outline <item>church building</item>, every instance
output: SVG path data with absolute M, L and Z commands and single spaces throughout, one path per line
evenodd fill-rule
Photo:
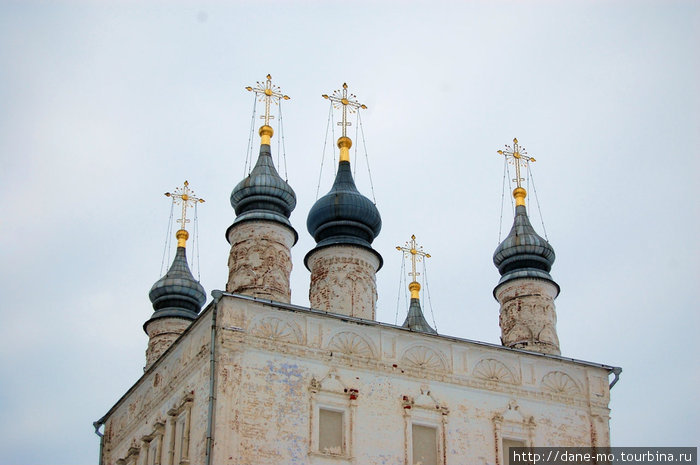
M 177 231 L 177 252 L 170 268 L 148 293 L 154 310 L 142 327 L 149 337 L 144 374 L 95 425 L 100 441 L 100 465 L 503 465 L 509 463 L 508 450 L 512 447 L 574 446 L 599 447 L 610 446 L 609 415 L 610 388 L 617 382 L 621 368 L 561 356 L 554 303 L 560 288 L 549 273 L 555 258 L 553 247 L 536 233 L 529 220 L 518 169 L 529 160 L 516 143 L 506 154 L 516 165 L 518 185 L 513 192 L 516 209 L 511 231 L 494 252 L 493 260 L 501 276 L 492 293 L 500 306 L 501 346 L 437 333 L 424 318 L 414 263 L 424 255 L 414 238 L 402 250 L 412 261 L 411 299 L 403 326 L 376 321 L 376 272 L 383 266 L 382 254 L 371 246 L 383 223 L 376 205 L 357 190 L 351 168 L 350 149 L 352 142 L 344 130 L 337 142 L 340 152 L 335 180 L 327 194 L 317 200 L 308 214 L 306 227 L 317 243 L 303 260 L 310 273 L 309 308 L 290 303 L 291 250 L 299 236 L 289 217 L 296 205 L 295 190 L 278 175 L 271 153 L 270 103 L 285 97 L 269 78 L 254 90 L 266 104 L 257 162 L 249 175 L 234 187 L 229 200 L 237 216 L 225 234 L 230 245 L 226 291 L 213 290 L 207 306 L 205 289 L 192 275 L 186 259 L 186 210 L 198 199 L 186 184 L 170 196 L 182 205 L 181 229 Z M 344 124 L 348 112 L 364 108 L 344 87 L 327 98 L 342 110 Z

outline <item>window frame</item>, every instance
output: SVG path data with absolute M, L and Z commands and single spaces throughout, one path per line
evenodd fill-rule
M 345 387 L 336 374 L 329 374 L 320 381 L 312 379 L 309 389 L 310 394 L 309 437 L 309 454 L 321 457 L 329 457 L 348 460 L 353 459 L 354 435 L 354 428 L 357 405 L 358 390 Z M 342 449 L 340 454 L 331 453 L 320 450 L 320 410 L 338 412 L 342 414 Z

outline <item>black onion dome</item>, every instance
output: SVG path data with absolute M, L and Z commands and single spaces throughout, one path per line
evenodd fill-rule
M 408 314 L 402 326 L 402 327 L 407 328 L 413 331 L 431 334 L 437 334 L 437 331 L 430 326 L 424 316 L 421 308 L 419 299 L 415 298 L 411 298 Z
M 149 293 L 149 297 L 153 305 L 154 312 L 143 328 L 152 320 L 165 317 L 173 317 L 194 320 L 206 301 L 206 292 L 200 283 L 194 279 L 187 263 L 185 247 L 178 247 L 175 258 L 168 272 L 153 285 Z
M 380 232 L 382 224 L 380 214 L 374 203 L 357 190 L 352 175 L 349 161 L 341 161 L 338 170 L 333 186 L 327 194 L 316 201 L 309 213 L 307 220 L 307 229 L 317 243 L 316 249 L 331 245 L 340 244 L 356 245 L 371 249 L 371 244 Z
M 230 201 L 237 215 L 234 224 L 249 220 L 266 220 L 277 221 L 292 228 L 288 218 L 296 206 L 296 197 L 295 193 L 288 183 L 281 178 L 274 166 L 269 144 L 261 144 L 258 160 L 251 173 L 232 190 Z
M 544 239 L 536 233 L 529 220 L 525 206 L 517 206 L 513 225 L 507 237 L 496 249 L 493 256 L 493 261 L 501 276 L 499 285 L 512 279 L 528 277 L 548 280 L 554 282 L 549 272 L 555 260 L 554 248 Z

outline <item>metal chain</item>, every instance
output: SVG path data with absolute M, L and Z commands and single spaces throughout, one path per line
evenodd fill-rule
M 374 204 L 377 204 L 373 183 L 369 162 L 368 154 L 367 152 L 364 131 L 359 110 L 358 113 L 358 125 L 360 129 L 362 136 L 362 141 L 366 159 L 367 167 L 372 195 Z
M 545 237 L 545 240 L 549 241 L 542 215 L 539 201 L 534 181 L 534 177 L 533 177 L 531 172 L 529 162 L 527 165 L 528 175 L 528 179 L 532 179 L 532 185 L 539 214 L 541 223 Z
M 430 309 L 431 317 L 433 321 L 433 325 L 436 333 L 438 330 L 434 315 L 429 289 L 427 274 L 426 260 L 423 260 L 423 279 L 425 287 L 425 291 Z
M 194 217 L 193 221 L 194 239 L 193 250 L 196 254 L 197 274 L 197 281 L 201 281 L 200 270 L 201 270 L 200 253 L 200 245 L 198 233 L 199 233 L 198 218 L 198 208 L 197 206 L 198 202 L 194 202 Z M 194 256 L 193 258 L 193 269 L 194 267 Z
M 503 181 L 502 182 L 502 191 L 499 222 L 498 243 L 500 244 L 501 240 L 503 220 L 503 214 L 506 185 L 507 160 L 505 157 L 504 157 Z
M 282 148 L 282 156 L 284 163 L 285 178 L 285 182 L 289 181 L 288 180 L 286 153 L 285 142 L 282 119 L 282 101 L 280 98 L 279 105 L 279 129 Z M 279 164 L 279 153 L 278 155 L 278 166 Z M 279 145 L 278 147 L 278 154 L 279 152 Z
M 407 300 L 407 296 L 405 282 L 405 254 L 402 253 L 402 260 L 400 272 L 399 283 L 399 288 L 397 294 L 397 302 L 395 320 L 395 326 L 398 325 L 398 317 L 399 313 L 401 290 L 403 286 L 404 292 L 405 303 Z
M 168 264 L 170 261 L 170 252 L 171 236 L 173 221 L 174 206 L 175 202 L 174 197 L 171 203 L 171 207 L 167 229 L 163 255 L 160 272 L 160 276 L 164 276 L 164 267 L 166 259 L 166 255 L 167 253 Z
M 329 113 L 327 122 L 326 133 L 325 135 L 321 162 L 316 194 L 316 201 L 318 198 L 320 187 L 325 156 L 326 149 L 328 140 L 329 127 L 331 123 L 332 112 L 333 108 L 331 103 L 329 107 Z
M 254 103 L 249 134 L 248 146 L 247 146 L 243 176 L 245 177 L 250 174 L 250 172 L 252 169 L 252 142 L 254 127 L 257 101 L 257 97 L 254 93 Z M 249 164 L 249 158 L 250 160 L 250 167 Z

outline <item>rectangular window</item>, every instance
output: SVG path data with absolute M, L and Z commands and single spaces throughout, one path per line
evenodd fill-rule
M 151 440 L 148 446 L 147 465 L 160 465 L 161 461 L 160 460 L 160 452 L 161 448 L 160 446 L 161 440 L 161 436 L 157 436 Z
M 344 452 L 343 412 L 319 408 L 319 435 L 318 448 L 320 452 L 333 455 L 342 455 Z
M 176 464 L 180 464 L 188 460 L 189 437 L 188 424 L 188 411 L 186 410 L 180 414 L 176 421 L 175 428 L 175 446 L 174 450 L 175 452 Z
M 438 455 L 437 432 L 437 428 L 423 425 L 412 424 L 412 459 L 413 465 L 438 465 Z
M 511 447 L 526 447 L 525 441 L 503 438 L 502 441 L 502 449 L 504 464 L 507 465 L 511 464 L 510 458 L 511 456 L 509 451 Z

